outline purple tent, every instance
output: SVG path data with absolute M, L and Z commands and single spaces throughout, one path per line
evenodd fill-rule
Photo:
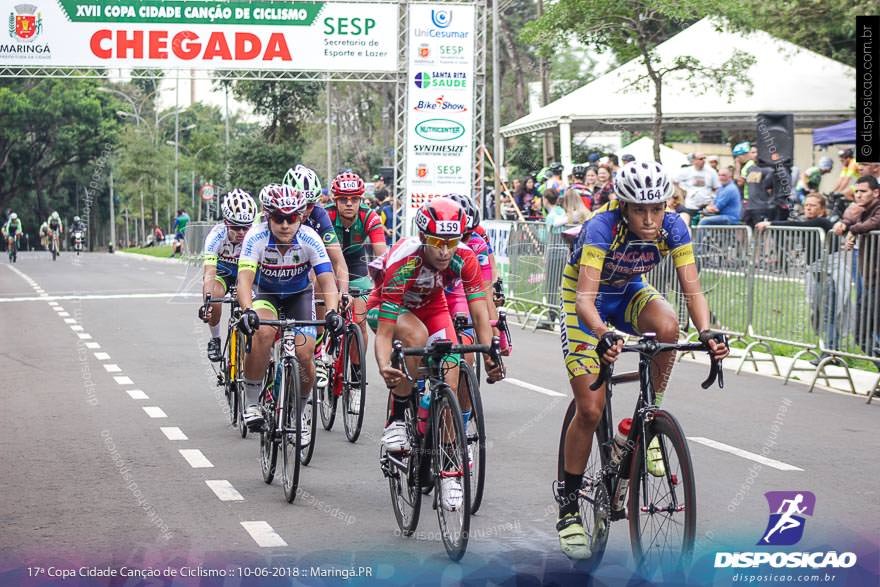
M 813 145 L 852 144 L 856 143 L 856 137 L 855 118 L 845 122 L 830 126 L 813 130 Z

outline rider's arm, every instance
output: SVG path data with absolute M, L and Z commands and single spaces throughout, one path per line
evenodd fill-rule
M 371 250 L 373 257 L 379 257 L 384 254 L 387 248 L 385 237 L 384 226 L 379 215 L 375 212 L 371 211 L 366 217 L 365 228 L 370 242 Z
M 252 304 L 252 289 L 256 274 L 254 269 L 248 266 L 243 267 L 240 263 L 237 276 L 236 295 L 238 303 L 242 310 L 247 310 L 251 308 Z
M 689 314 L 698 332 L 702 332 L 710 327 L 709 308 L 708 304 L 701 287 L 696 265 L 692 263 L 677 267 L 676 271 L 686 302 Z
M 328 245 L 326 250 L 332 265 L 332 269 L 338 285 L 338 290 L 334 285 L 334 290 L 343 293 L 348 293 L 349 289 L 349 274 L 342 250 L 339 244 Z
M 601 317 L 596 306 L 596 301 L 600 284 L 601 270 L 593 266 L 581 265 L 579 270 L 576 303 L 576 312 L 580 321 L 586 325 L 589 330 L 593 332 L 596 338 L 600 338 L 609 330 L 605 322 Z
M 217 273 L 216 258 L 214 263 L 210 264 L 206 261 L 203 268 L 203 296 L 213 291 L 213 286 Z
M 203 274 L 203 296 L 213 290 L 213 284 L 217 273 L 218 253 L 222 244 L 223 240 L 227 238 L 226 231 L 222 229 L 222 225 L 218 225 L 211 230 L 205 240 L 204 246 L 203 265 L 204 269 Z
M 325 306 L 328 311 L 333 310 L 338 312 L 339 306 L 339 295 L 334 278 L 333 273 L 329 271 L 316 274 L 316 280 L 319 287 L 319 292 L 323 294 Z
M 268 234 L 268 229 L 264 225 L 260 227 L 254 227 L 246 233 L 238 261 L 237 284 L 237 300 L 242 310 L 252 309 L 252 290 L 263 251 Z

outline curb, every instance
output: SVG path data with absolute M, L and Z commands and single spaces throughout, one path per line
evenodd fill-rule
M 187 258 L 165 258 L 126 252 L 118 251 L 112 254 L 132 259 L 140 259 L 169 264 L 187 264 Z

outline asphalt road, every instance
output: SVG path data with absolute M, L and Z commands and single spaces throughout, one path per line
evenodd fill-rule
M 560 423 L 570 399 L 556 335 L 514 329 L 515 355 L 506 363 L 511 380 L 482 389 L 489 437 L 487 488 L 482 508 L 473 519 L 468 553 L 460 564 L 449 562 L 439 538 L 436 515 L 424 504 L 418 533 L 412 538 L 399 537 L 378 455 L 386 396 L 370 353 L 365 430 L 357 444 L 347 443 L 339 421 L 329 433 L 319 429 L 314 462 L 302 471 L 301 494 L 293 504 L 285 503 L 279 480 L 269 487 L 261 480 L 256 437 L 243 440 L 224 422 L 222 390 L 214 386 L 212 367 L 203 355 L 209 332 L 196 316 L 200 278 L 190 266 L 108 254 L 63 255 L 54 263 L 44 255 L 21 253 L 17 265 L 0 267 L 0 366 L 3 409 L 0 418 L 0 584 L 16 584 L 29 566 L 75 568 L 82 566 L 253 568 L 315 564 L 325 569 L 369 568 L 367 582 L 454 584 L 466 579 L 475 583 L 582 583 L 583 578 L 559 551 L 555 530 L 556 508 L 551 492 Z M 815 493 L 817 505 L 802 546 L 846 549 L 860 544 L 876 570 L 878 514 L 878 407 L 858 399 L 752 375 L 728 372 L 726 389 L 700 390 L 707 366 L 685 360 L 677 365 L 663 407 L 675 414 L 688 436 L 697 478 L 699 552 L 753 549 L 768 521 L 767 490 L 806 490 Z M 598 584 L 616 584 L 632 575 L 626 522 L 613 526 L 608 556 L 592 578 Z M 613 399 L 616 416 L 629 415 L 636 395 L 621 386 Z M 215 584 L 189 579 L 175 584 Z M 216 584 L 242 584 L 239 578 Z M 339 578 L 313 579 L 338 584 Z M 720 575 L 708 582 L 728 583 Z

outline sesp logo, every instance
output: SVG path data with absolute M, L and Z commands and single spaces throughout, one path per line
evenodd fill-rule
M 805 524 L 805 516 L 813 516 L 816 499 L 814 493 L 807 491 L 771 491 L 765 493 L 770 512 L 768 524 L 758 545 L 773 545 L 780 546 L 796 544 L 802 538 Z
M 431 15 L 432 23 L 438 28 L 446 28 L 450 26 L 452 19 L 452 10 L 439 10 L 433 9 Z

